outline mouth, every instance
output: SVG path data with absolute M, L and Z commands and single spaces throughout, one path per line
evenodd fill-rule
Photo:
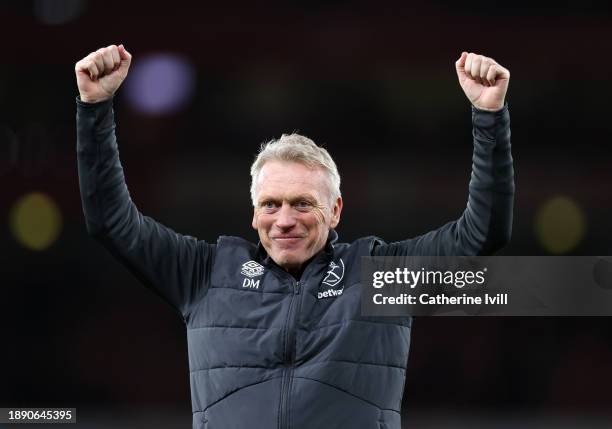
M 300 241 L 306 237 L 295 235 L 287 235 L 285 236 L 281 236 L 271 237 L 274 241 L 280 244 L 285 245 L 292 245 L 296 244 Z

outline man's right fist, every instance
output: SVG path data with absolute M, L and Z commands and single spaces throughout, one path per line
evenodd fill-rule
M 80 97 L 82 101 L 91 103 L 103 101 L 112 97 L 128 74 L 128 70 L 133 56 L 122 46 L 111 45 L 107 47 L 99 49 L 76 63 L 75 68 L 78 89 L 80 93 Z

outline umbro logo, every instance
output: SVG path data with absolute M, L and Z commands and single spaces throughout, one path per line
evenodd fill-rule
M 241 265 L 241 274 L 249 278 L 243 278 L 242 288 L 259 289 L 260 279 L 256 280 L 253 278 L 264 274 L 264 267 L 260 264 L 252 260 L 251 260 Z
M 243 264 L 241 268 L 241 274 L 251 278 L 255 277 L 260 276 L 264 273 L 264 267 L 255 261 L 251 260 Z

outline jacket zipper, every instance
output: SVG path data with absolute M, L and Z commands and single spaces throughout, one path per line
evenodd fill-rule
M 297 309 L 294 309 L 294 303 L 298 297 L 301 288 L 307 276 L 322 258 L 320 257 L 315 260 L 310 262 L 309 266 L 304 271 L 301 277 L 302 281 L 295 281 L 292 277 L 293 292 L 290 298 L 289 308 L 283 334 L 285 339 L 284 344 L 283 356 L 285 365 L 282 373 L 281 384 L 281 394 L 279 404 L 279 408 L 278 429 L 289 429 L 290 425 L 289 404 L 289 400 L 294 368 L 295 364 L 296 350 L 295 338 L 297 321 L 298 320 L 300 299 L 297 299 Z M 279 270 L 275 270 L 281 278 L 287 276 L 286 272 Z
M 293 282 L 294 289 L 290 299 L 288 313 L 285 325 L 285 340 L 284 359 L 287 367 L 284 369 L 281 384 L 280 412 L 279 419 L 279 429 L 289 429 L 289 399 L 294 367 L 296 350 L 295 343 L 295 338 L 298 312 L 297 308 L 300 302 L 299 298 L 296 305 L 296 296 L 300 294 L 300 281 Z

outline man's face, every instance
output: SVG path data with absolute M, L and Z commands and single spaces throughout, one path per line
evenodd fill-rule
M 300 270 L 303 264 L 324 247 L 330 228 L 335 228 L 339 222 L 342 205 L 341 196 L 331 203 L 328 179 L 324 170 L 319 168 L 312 169 L 303 164 L 295 162 L 269 161 L 264 164 L 259 174 L 256 186 L 256 198 L 252 225 L 258 232 L 261 243 L 269 255 L 278 265 L 291 272 Z

